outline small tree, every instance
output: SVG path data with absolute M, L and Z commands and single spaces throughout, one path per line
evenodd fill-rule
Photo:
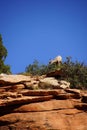
M 7 54 L 7 50 L 3 44 L 2 37 L 0 34 L 0 73 L 11 73 L 10 70 L 10 66 L 9 65 L 5 65 L 4 62 L 6 58 Z
M 30 64 L 26 67 L 25 72 L 28 73 L 32 74 L 33 75 L 42 75 L 47 73 L 47 69 L 48 69 L 47 65 L 42 65 L 44 64 L 40 65 L 40 63 L 36 60 L 34 60 L 33 64 Z
M 29 73 L 33 75 L 37 75 L 39 70 L 39 68 L 38 61 L 36 60 L 34 60 L 33 64 L 29 64 L 26 68 L 25 70 L 27 74 L 28 73 Z
M 85 65 L 83 64 L 85 63 L 81 63 L 77 61 L 76 62 L 72 62 L 71 60 L 71 57 L 67 57 L 66 60 L 62 65 L 62 69 L 65 75 L 65 80 L 69 81 L 71 84 L 71 88 L 74 88 L 87 89 L 87 66 Z

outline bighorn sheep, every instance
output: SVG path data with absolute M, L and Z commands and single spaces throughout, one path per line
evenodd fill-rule
M 55 63 L 58 64 L 62 63 L 62 57 L 60 56 L 58 56 L 52 60 L 48 63 L 53 64 Z

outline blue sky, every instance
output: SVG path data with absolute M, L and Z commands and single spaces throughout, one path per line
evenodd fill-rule
M 8 51 L 8 55 L 6 59 L 5 63 L 10 65 L 12 73 L 16 73 L 23 72 L 25 71 L 25 67 L 33 63 L 33 62 L 36 58 L 40 63 L 44 64 L 48 64 L 49 60 L 52 59 L 58 55 L 62 55 L 64 61 L 67 56 L 71 56 L 73 60 L 77 60 L 82 62 L 82 61 L 87 64 L 87 0 L 0 0 L 0 34 L 2 34 L 3 42 Z

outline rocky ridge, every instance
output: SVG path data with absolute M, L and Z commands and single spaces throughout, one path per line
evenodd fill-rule
M 70 83 L 67 82 L 63 80 L 60 80 L 56 78 L 55 77 L 55 73 L 53 73 L 53 78 L 51 73 L 50 76 L 35 76 L 13 75 L 9 75 L 1 74 L 0 77 L 0 130 L 22 130 L 20 129 L 27 130 L 87 130 L 87 93 L 82 91 L 83 90 L 71 89 L 69 87 Z M 57 71 L 56 73 L 58 77 L 59 76 Z

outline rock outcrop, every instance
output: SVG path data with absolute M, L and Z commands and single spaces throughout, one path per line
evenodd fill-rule
M 40 80 L 39 84 L 40 88 L 44 89 L 48 88 L 49 89 L 62 89 L 63 88 L 64 89 L 69 88 L 70 84 L 70 83 L 63 80 L 59 80 L 54 78 L 55 77 L 47 77 L 45 78 Z
M 68 82 L 59 80 L 54 78 L 55 77 L 44 77 L 46 76 L 37 77 L 23 76 L 17 75 L 17 77 L 12 75 L 9 76 L 5 75 L 1 75 L 0 78 L 0 130 L 87 130 L 87 92 L 85 91 L 74 89 L 70 89 L 69 86 L 70 85 Z M 61 87 L 61 85 L 65 85 L 65 87 Z M 49 79 L 49 84 L 48 82 Z
M 39 89 L 37 88 L 42 89 L 56 89 L 61 88 L 66 89 L 64 88 L 69 88 L 70 84 L 70 83 L 63 80 L 59 80 L 54 77 L 41 77 L 37 78 L 39 77 L 35 77 L 20 75 L 8 75 L 4 74 L 2 75 L 1 73 L 0 78 L 0 86 L 7 86 L 12 85 L 12 86 L 14 89 L 18 87 L 19 89 L 19 85 L 20 86 L 30 89 Z M 7 88 L 9 88 L 8 86 Z

